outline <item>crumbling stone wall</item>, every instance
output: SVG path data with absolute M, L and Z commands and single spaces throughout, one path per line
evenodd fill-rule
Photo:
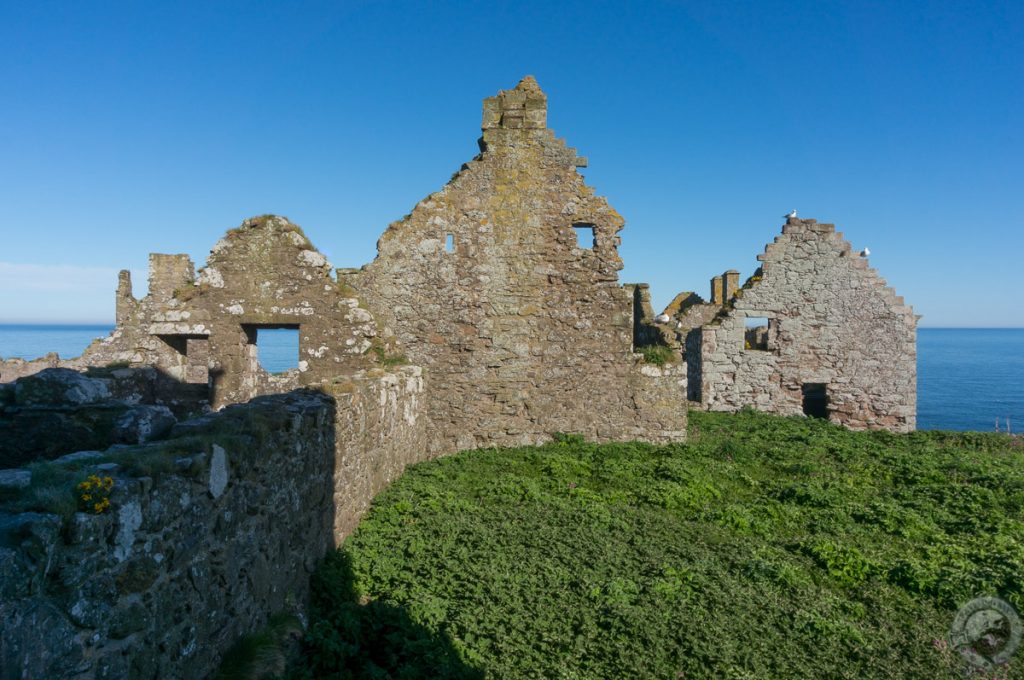
M 699 330 L 700 373 L 689 377 L 700 381 L 700 399 L 710 410 L 735 410 L 748 405 L 764 411 L 790 415 L 804 412 L 804 386 L 825 385 L 829 419 L 855 429 L 887 429 L 901 433 L 916 428 L 916 321 L 913 311 L 851 248 L 834 226 L 807 219 L 789 218 L 780 236 L 760 254 L 761 270 L 723 306 L 717 317 Z M 748 347 L 747 317 L 768 317 L 767 350 Z
M 693 402 L 701 402 L 701 362 L 700 343 L 701 327 L 712 320 L 721 310 L 727 299 L 731 299 L 738 288 L 739 272 L 730 269 L 725 274 L 711 278 L 710 293 L 710 303 L 694 292 L 686 291 L 677 294 L 662 313 L 661 318 L 667 317 L 668 321 L 657 325 L 665 332 L 673 331 L 678 343 L 682 347 L 685 361 L 687 365 L 687 398 Z
M 546 127 L 546 96 L 529 76 L 516 87 L 484 101 L 482 153 L 462 168 L 443 189 L 420 202 L 407 217 L 390 225 L 378 243 L 378 257 L 363 269 L 344 276 L 398 340 L 411 361 L 424 367 L 428 384 L 427 410 L 436 429 L 435 450 L 446 451 L 492 445 L 515 445 L 544 441 L 555 431 L 576 432 L 598 440 L 626 439 L 669 440 L 685 437 L 684 376 L 645 375 L 632 351 L 633 296 L 618 284 L 620 215 L 589 187 L 575 169 L 586 162 Z M 638 394 L 665 381 L 680 390 L 678 404 L 662 417 L 666 429 L 646 431 Z M 577 230 L 584 231 L 587 243 L 577 244 Z
M 139 443 L 163 436 L 179 420 L 208 410 L 205 390 L 181 384 L 151 367 L 139 368 L 89 369 L 83 372 L 65 368 L 47 369 L 13 382 L 0 384 L 0 468 L 10 468 L 84 449 L 104 448 L 114 443 Z
M 0 678 L 208 678 L 224 652 L 241 636 L 260 628 L 273 613 L 301 611 L 308 598 L 309 576 L 332 542 L 332 460 L 335 449 L 332 406 L 325 397 L 301 394 L 266 398 L 228 409 L 201 427 L 190 427 L 173 462 L 175 470 L 155 477 L 131 477 L 115 464 L 100 464 L 99 474 L 109 474 L 116 479 L 110 510 L 101 514 L 76 513 L 68 520 L 43 512 L 5 512 L 0 504 Z M 83 480 L 97 465 L 84 465 L 80 474 Z M 72 457 L 67 466 L 82 465 Z M 174 440 L 161 444 L 173 450 Z
M 322 382 L 342 373 L 371 366 L 376 357 L 371 348 L 389 349 L 377 339 L 377 324 L 351 291 L 340 289 L 331 275 L 331 266 L 297 226 L 280 216 L 264 216 L 247 220 L 215 244 L 205 266 L 196 278 L 193 263 L 187 255 L 151 254 L 149 292 L 141 301 L 132 296 L 130 272 L 121 271 L 116 297 L 117 327 L 111 335 L 95 342 L 78 358 L 64 362 L 52 357 L 35 362 L 2 362 L 5 375 L 17 378 L 55 365 L 74 368 L 114 364 L 134 367 L 151 366 L 184 383 L 209 385 L 209 400 L 214 408 Z M 297 328 L 299 335 L 298 368 L 282 375 L 269 375 L 258 362 L 256 343 L 259 328 Z
M 635 347 L 642 347 L 660 345 L 680 349 L 679 337 L 673 323 L 660 323 L 653 310 L 649 284 L 643 283 L 624 284 L 624 289 L 633 299 L 633 339 Z
M 242 635 L 259 630 L 275 612 L 302 613 L 308 600 L 309 576 L 327 549 L 338 544 L 353 529 L 374 496 L 408 465 L 426 457 L 426 421 L 419 412 L 422 384 L 419 368 L 403 367 L 391 372 L 378 369 L 357 372 L 324 388 L 329 395 L 305 390 L 262 398 L 174 426 L 171 439 L 138 448 L 73 454 L 50 464 L 116 478 L 110 511 L 97 515 L 79 512 L 66 520 L 46 512 L 17 512 L 18 493 L 27 493 L 32 482 L 30 470 L 4 471 L 0 478 L 0 678 L 207 678 L 226 650 Z M 104 462 L 113 454 L 122 461 L 153 455 L 159 449 L 168 470 L 141 478 L 117 463 Z

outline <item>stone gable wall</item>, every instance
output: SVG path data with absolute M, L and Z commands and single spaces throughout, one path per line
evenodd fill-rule
M 702 327 L 700 334 L 700 375 L 700 397 L 705 407 L 714 410 L 736 410 L 744 406 L 786 415 L 803 413 L 803 384 L 827 384 L 830 420 L 855 429 L 887 429 L 899 432 L 914 430 L 916 419 L 916 319 L 911 308 L 881 279 L 830 224 L 792 218 L 762 256 L 761 279 L 752 279 L 714 320 Z M 769 317 L 768 351 L 746 348 L 746 317 Z
M 469 163 L 440 191 L 421 201 L 405 219 L 391 224 L 378 243 L 378 258 L 361 270 L 345 276 L 389 332 L 393 332 L 411 361 L 424 367 L 428 383 L 427 410 L 437 430 L 436 450 L 446 451 L 495 445 L 519 445 L 544 441 L 555 431 L 581 433 L 596 440 L 661 438 L 662 434 L 644 431 L 636 393 L 663 380 L 680 380 L 642 374 L 633 352 L 633 295 L 618 284 L 621 216 L 589 187 L 576 169 L 585 162 L 546 126 L 546 98 L 530 77 L 514 88 L 484 102 L 482 153 Z M 664 432 L 685 432 L 685 391 L 679 393 L 679 404 L 659 418 L 674 421 Z M 577 227 L 593 232 L 593 243 L 577 244 Z
M 214 245 L 206 265 L 196 277 L 194 266 L 188 255 L 151 254 L 149 292 L 139 301 L 132 296 L 130 273 L 121 271 L 116 297 L 118 325 L 110 336 L 94 342 L 80 357 L 63 362 L 54 355 L 32 362 L 14 360 L 0 363 L 0 376 L 9 381 L 55 366 L 77 368 L 115 364 L 136 367 L 152 366 L 185 383 L 210 385 L 209 403 L 215 408 L 322 382 L 336 375 L 371 366 L 374 357 L 368 352 L 378 341 L 375 319 L 350 292 L 340 288 L 331 276 L 331 266 L 297 226 L 282 217 L 264 216 L 247 220 Z M 258 328 L 298 328 L 299 338 L 297 368 L 280 375 L 270 375 L 259 363 L 257 353 Z

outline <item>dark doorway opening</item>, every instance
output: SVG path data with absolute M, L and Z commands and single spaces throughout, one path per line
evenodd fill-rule
M 299 326 L 287 324 L 263 325 L 248 324 L 243 326 L 250 344 L 255 345 L 256 357 L 259 364 L 267 373 L 274 374 L 284 373 L 298 368 L 299 356 Z
M 806 383 L 802 385 L 803 401 L 803 413 L 810 417 L 821 418 L 828 419 L 828 397 L 826 388 L 826 384 L 818 383 Z

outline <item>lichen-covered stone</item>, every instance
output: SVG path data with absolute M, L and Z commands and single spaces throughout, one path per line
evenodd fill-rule
M 157 405 L 139 405 L 130 408 L 116 419 L 114 426 L 114 434 L 116 441 L 132 444 L 141 444 L 161 437 L 168 433 L 177 421 L 170 409 L 165 406 Z
M 214 444 L 212 448 L 212 454 L 209 466 L 209 477 L 208 486 L 211 496 L 216 499 L 222 495 L 228 483 L 228 475 L 227 456 L 225 450 L 221 446 Z
M 104 469 L 116 478 L 109 510 L 98 515 L 79 512 L 68 519 L 32 512 L 5 512 L 0 501 L 0 677 L 103 677 L 208 678 L 225 652 L 240 636 L 257 631 L 275 612 L 304 610 L 308 597 L 309 577 L 328 548 L 336 546 L 354 527 L 376 493 L 411 464 L 427 457 L 427 421 L 420 411 L 423 386 L 420 368 L 408 366 L 389 371 L 375 368 L 357 372 L 324 390 L 336 396 L 307 391 L 260 398 L 176 426 L 171 439 L 159 445 L 121 447 L 105 453 L 77 452 L 51 464 L 87 473 Z M 156 477 L 132 477 L 92 462 L 114 452 L 125 459 L 156 454 L 166 447 L 167 471 Z M 178 452 L 199 446 L 204 449 L 184 457 Z
M 105 448 L 113 443 L 138 443 L 162 437 L 179 417 L 207 409 L 205 389 L 198 393 L 191 386 L 178 383 L 152 367 L 111 369 L 94 367 L 82 372 L 65 368 L 49 368 L 9 384 L 10 391 L 17 398 L 0 407 L 0 467 L 22 465 L 34 460 L 55 458 L 71 452 Z
M 30 470 L 20 469 L 4 469 L 0 471 L 0 490 L 18 489 L 22 489 L 30 485 L 32 476 Z
M 44 405 L 76 406 L 101 402 L 109 399 L 111 395 L 107 382 L 89 377 L 77 371 L 65 368 L 50 368 L 20 380 L 15 384 L 14 400 L 15 404 L 22 407 Z
M 685 432 L 685 388 L 671 406 L 641 398 L 648 385 L 657 390 L 664 377 L 642 375 L 633 353 L 633 296 L 618 284 L 620 231 L 625 221 L 602 197 L 598 197 L 575 169 L 582 164 L 576 153 L 546 127 L 546 96 L 529 76 L 514 88 L 484 101 L 482 153 L 465 165 L 442 190 L 422 200 L 407 217 L 390 225 L 378 243 L 378 258 L 358 272 L 346 273 L 343 280 L 355 288 L 414 363 L 424 366 L 427 383 L 427 411 L 435 428 L 434 450 L 445 451 L 482 446 L 534 443 L 548 439 L 553 432 L 576 432 L 597 440 L 662 438 L 664 432 Z M 674 425 L 656 433 L 645 429 L 640 403 L 657 403 L 670 409 L 657 417 Z M 686 376 L 675 376 L 666 383 L 677 389 Z M 578 230 L 590 241 L 578 244 Z
M 829 419 L 853 429 L 886 429 L 897 432 L 912 431 L 916 423 L 916 315 L 904 302 L 832 226 L 808 219 L 789 218 L 781 235 L 760 254 L 761 268 L 742 289 L 721 305 L 715 318 L 698 329 L 686 343 L 691 363 L 690 384 L 700 386 L 696 397 L 710 410 L 736 410 L 748 405 L 759 410 L 787 415 L 805 413 L 805 391 L 823 388 Z M 749 317 L 767 318 L 767 330 L 752 332 L 745 325 Z

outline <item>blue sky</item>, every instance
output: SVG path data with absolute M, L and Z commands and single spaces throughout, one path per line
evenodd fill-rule
M 477 153 L 482 99 L 532 73 L 549 96 L 549 125 L 591 161 L 583 175 L 624 217 L 621 281 L 648 281 L 659 307 L 681 289 L 706 293 L 710 276 L 732 267 L 749 276 L 789 210 L 837 225 L 857 248 L 870 247 L 872 265 L 923 315 L 922 326 L 1024 326 L 1024 303 L 1018 275 L 1024 237 L 1024 2 L 651 2 L 647 3 L 553 2 L 61 3 L 0 1 L 0 202 L 0 322 L 111 322 L 117 269 L 131 268 L 137 294 L 144 293 L 148 252 L 188 252 L 200 265 L 220 234 L 252 215 L 277 212 L 300 224 L 335 266 L 358 266 L 372 260 L 378 235 Z

